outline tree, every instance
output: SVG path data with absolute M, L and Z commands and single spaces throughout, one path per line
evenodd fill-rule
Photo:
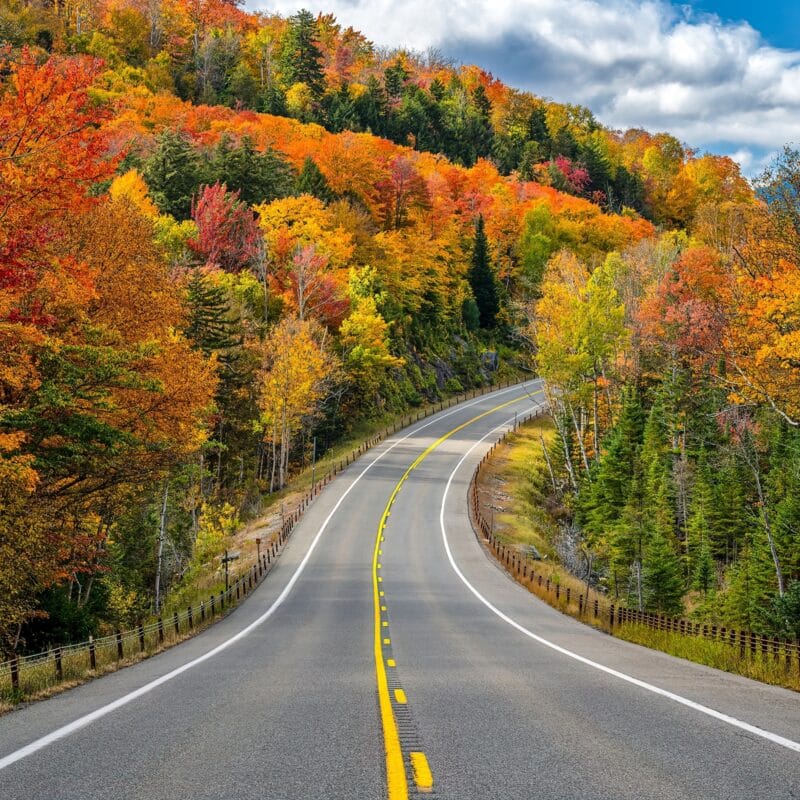
M 692 586 L 701 591 L 706 595 L 716 587 L 716 578 L 715 567 L 710 548 L 707 541 L 703 541 L 693 563 Z
M 212 276 L 195 268 L 192 273 L 187 285 L 187 297 L 189 312 L 184 334 L 193 345 L 207 355 L 218 353 L 224 360 L 224 354 L 238 344 L 235 322 L 232 318 L 229 300 L 225 288 L 214 281 Z
M 289 289 L 291 297 L 291 305 L 295 309 L 300 321 L 313 318 L 324 324 L 335 327 L 340 323 L 348 307 L 348 300 L 344 297 L 332 274 L 327 271 L 328 258 L 318 253 L 314 245 L 298 246 L 292 259 L 288 274 Z
M 361 296 L 354 298 L 354 307 L 342 324 L 340 330 L 340 342 L 344 352 L 343 364 L 347 372 L 360 391 L 375 397 L 388 371 L 403 366 L 403 359 L 393 356 L 389 349 L 389 326 L 378 311 L 374 296 Z
M 304 194 L 311 195 L 327 203 L 332 202 L 336 197 L 323 174 L 312 157 L 309 154 L 305 159 L 296 184 L 296 190 L 298 194 Z
M 499 309 L 499 304 L 496 283 L 490 260 L 483 216 L 477 218 L 475 226 L 475 233 L 470 266 L 468 275 L 471 288 L 479 311 L 481 328 L 488 329 L 494 327 Z
M 679 615 L 683 610 L 684 585 L 679 557 L 670 542 L 657 531 L 650 540 L 645 551 L 645 559 L 643 571 L 644 602 L 646 610 L 669 615 Z
M 686 552 L 687 568 L 689 575 L 697 577 L 697 571 L 701 569 L 705 581 L 707 576 L 707 566 L 705 562 L 711 559 L 711 543 L 717 539 L 711 529 L 711 513 L 714 501 L 714 495 L 705 451 L 702 450 L 698 459 L 695 478 L 689 508 L 689 516 L 687 521 Z M 708 587 L 704 581 L 702 588 L 706 592 Z
M 188 241 L 189 248 L 209 267 L 215 267 L 230 272 L 238 272 L 252 265 L 261 253 L 262 239 L 254 214 L 248 206 L 240 201 L 238 192 L 228 192 L 225 184 L 217 184 L 203 187 L 197 200 L 192 200 L 192 218 L 197 226 L 197 236 Z
M 624 391 L 619 419 L 604 443 L 604 451 L 598 464 L 593 471 L 592 480 L 581 493 L 579 500 L 580 519 L 591 540 L 600 541 L 620 516 L 631 491 L 632 484 L 637 467 L 644 423 L 639 391 L 632 387 Z
M 191 213 L 192 201 L 203 180 L 203 171 L 200 159 L 187 134 L 181 131 L 165 128 L 157 139 L 155 149 L 145 161 L 143 175 L 148 185 L 151 195 L 159 210 L 180 220 L 188 219 Z
M 229 191 L 238 193 L 238 197 L 244 204 L 251 206 L 289 196 L 294 193 L 295 177 L 293 169 L 280 155 L 270 148 L 258 152 L 249 136 L 243 136 L 237 144 L 228 134 L 222 136 L 211 155 L 208 171 L 209 181 L 225 184 Z
M 410 211 L 414 209 L 423 209 L 429 206 L 429 201 L 426 186 L 410 158 L 400 155 L 391 160 L 387 177 L 378 183 L 377 189 L 380 193 L 385 227 L 399 229 L 406 224 Z
M 259 404 L 261 409 L 260 426 L 272 449 L 271 492 L 274 487 L 281 488 L 286 485 L 292 439 L 306 419 L 316 411 L 335 369 L 335 360 L 319 343 L 314 323 L 287 316 L 271 332 L 267 345 L 265 365 L 261 383 Z
M 280 65 L 285 85 L 305 84 L 313 96 L 317 100 L 322 94 L 325 87 L 324 72 L 322 67 L 323 55 L 317 43 L 317 24 L 313 15 L 304 8 L 288 19 L 288 26 L 282 42 Z

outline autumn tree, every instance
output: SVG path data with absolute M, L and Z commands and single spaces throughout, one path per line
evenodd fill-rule
M 261 410 L 260 425 L 266 440 L 272 449 L 270 488 L 282 488 L 286 483 L 293 437 L 297 434 L 304 422 L 314 414 L 325 397 L 336 367 L 335 360 L 320 342 L 321 334 L 312 322 L 286 316 L 272 331 L 267 342 L 265 363 L 261 386 L 259 403 Z
M 262 241 L 253 211 L 239 199 L 239 192 L 228 192 L 226 185 L 217 183 L 203 188 L 198 198 L 192 201 L 192 218 L 197 226 L 197 236 L 188 242 L 189 248 L 209 267 L 216 267 L 231 272 L 237 272 L 252 265 L 261 252 Z

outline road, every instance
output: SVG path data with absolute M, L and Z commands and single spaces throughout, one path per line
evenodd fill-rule
M 479 459 L 512 419 L 542 402 L 534 382 L 469 401 L 399 433 L 366 454 L 326 488 L 307 512 L 269 578 L 229 617 L 187 642 L 146 661 L 0 718 L 0 798 L 35 800 L 114 798 L 158 800 L 370 798 L 413 799 L 432 782 L 431 797 L 461 800 L 496 798 L 709 798 L 800 798 L 800 695 L 716 671 L 611 638 L 554 611 L 517 585 L 487 556 L 470 529 L 465 502 L 468 481 Z

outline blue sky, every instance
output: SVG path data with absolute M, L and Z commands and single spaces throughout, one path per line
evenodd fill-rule
M 642 127 L 652 131 L 669 131 L 694 148 L 733 156 L 748 175 L 755 175 L 783 144 L 800 142 L 800 2 L 725 0 L 543 0 L 376 0 L 246 0 L 249 7 L 290 15 L 301 7 L 335 14 L 341 23 L 363 31 L 377 46 L 413 48 L 423 52 L 431 48 L 456 62 L 477 63 L 511 85 L 559 101 L 587 105 L 604 124 L 617 128 Z
M 762 0 L 758 3 L 750 0 L 696 0 L 687 4 L 698 10 L 717 14 L 724 19 L 733 20 L 745 20 L 761 33 L 768 42 L 774 46 L 782 48 L 800 48 L 800 2 L 776 2 L 772 0 Z

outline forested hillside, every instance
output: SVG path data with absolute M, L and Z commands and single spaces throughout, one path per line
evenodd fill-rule
M 153 608 L 159 550 L 162 594 L 210 563 L 240 519 L 257 512 L 309 458 L 315 438 L 321 450 L 342 438 L 355 423 L 488 381 L 496 352 L 503 371 L 537 365 L 547 379 L 561 438 L 556 460 L 563 479 L 554 489 L 564 517 L 595 554 L 596 577 L 630 602 L 676 610 L 686 598 L 708 615 L 726 615 L 752 627 L 775 623 L 773 600 L 800 579 L 797 334 L 796 213 L 797 166 L 791 153 L 765 188 L 772 203 L 759 202 L 730 159 L 693 153 L 667 134 L 608 131 L 588 111 L 517 92 L 476 67 L 455 67 L 432 55 L 383 51 L 331 18 L 255 16 L 221 0 L 13 2 L 0 9 L 2 76 L 0 123 L 0 627 L 6 649 L 31 648 L 133 621 Z

